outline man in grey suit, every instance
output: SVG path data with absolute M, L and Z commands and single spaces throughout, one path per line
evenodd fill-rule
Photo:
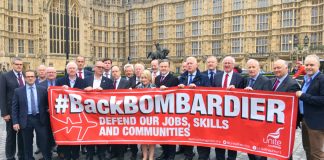
M 119 67 L 117 66 L 113 66 L 111 70 L 112 70 L 112 75 L 114 87 L 114 89 L 126 89 L 130 88 L 130 82 L 127 80 L 121 77 L 121 71 Z
M 22 160 L 24 157 L 24 150 L 22 136 L 20 131 L 17 135 L 17 131 L 13 130 L 12 117 L 11 118 L 12 111 L 11 106 L 12 108 L 12 98 L 14 94 L 14 90 L 17 88 L 22 87 L 25 85 L 25 81 L 24 76 L 22 72 L 23 67 L 23 63 L 22 59 L 18 58 L 14 58 L 12 62 L 12 66 L 13 70 L 6 73 L 1 76 L 0 83 L 0 98 L 1 116 L 6 123 L 6 133 L 7 131 L 6 138 L 5 153 L 7 160 L 13 160 L 15 159 L 16 147 L 16 140 L 18 135 L 18 158 Z
M 244 88 L 246 90 L 264 90 L 268 89 L 266 87 L 269 82 L 269 79 L 260 74 L 260 66 L 258 61 L 254 59 L 249 59 L 247 62 L 248 71 L 248 75 L 250 75 L 245 79 Z M 252 160 L 266 160 L 267 158 L 262 156 L 258 156 L 253 154 L 248 154 L 249 159 Z

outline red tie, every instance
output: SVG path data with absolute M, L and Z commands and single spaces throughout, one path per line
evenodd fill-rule
M 116 86 L 116 80 L 115 79 L 113 85 L 115 90 L 116 88 L 117 90 Z
M 274 92 L 276 90 L 280 82 L 277 78 L 272 89 Z
M 78 77 L 82 79 L 82 72 L 80 70 L 78 73 Z
M 227 88 L 227 84 L 228 78 L 229 75 L 226 73 L 223 85 L 223 88 Z

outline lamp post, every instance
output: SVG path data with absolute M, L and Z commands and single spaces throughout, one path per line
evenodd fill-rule
M 65 36 L 64 34 L 65 38 L 65 48 L 66 60 L 66 64 L 68 63 L 69 59 L 70 48 L 69 45 L 69 0 L 65 0 Z
M 304 45 L 303 50 L 304 50 L 302 54 L 302 61 L 304 61 L 304 54 L 306 53 L 307 56 L 308 52 L 309 39 L 307 35 L 305 35 L 304 40 Z

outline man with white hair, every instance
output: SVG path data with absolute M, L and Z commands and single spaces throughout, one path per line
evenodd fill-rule
M 143 64 L 142 64 L 139 63 L 135 64 L 135 74 L 134 76 L 129 79 L 131 80 L 129 80 L 131 84 L 131 88 L 136 88 L 136 86 L 140 83 L 140 79 L 141 75 L 145 68 Z
M 35 84 L 38 84 L 46 80 L 46 68 L 48 68 L 44 65 L 40 65 L 39 67 L 38 65 L 37 72 L 37 78 L 35 82 Z
M 66 89 L 69 88 L 75 88 L 84 89 L 85 87 L 85 85 L 84 80 L 78 77 L 77 76 L 76 71 L 77 73 L 77 64 L 74 62 L 69 62 L 66 66 L 67 75 L 56 80 L 56 86 L 64 86 L 62 87 Z M 60 145 L 59 147 L 58 145 L 57 151 L 59 155 L 59 158 L 67 159 L 71 159 L 75 160 L 79 158 L 79 154 L 80 146 L 76 145 L 77 146 L 69 145 Z
M 324 160 L 324 99 L 324 74 L 319 71 L 320 64 L 319 57 L 315 55 L 308 55 L 305 59 L 305 66 L 306 74 L 304 77 L 304 81 L 302 85 L 302 90 L 296 92 L 296 95 L 299 99 L 299 110 L 303 118 L 302 123 L 302 136 L 304 151 L 305 149 L 307 159 L 314 160 Z
M 124 71 L 126 80 L 130 80 L 130 79 L 134 74 L 134 66 L 131 64 L 126 64 L 124 67 Z
M 234 72 L 235 59 L 233 57 L 229 56 L 228 56 L 224 58 L 222 62 L 223 66 L 223 72 L 220 72 L 215 75 L 214 80 L 212 86 L 214 87 L 229 88 L 227 89 L 234 88 L 243 88 L 244 86 L 244 78 L 238 73 Z M 226 150 L 221 148 L 215 148 L 216 155 L 216 159 L 219 160 L 225 160 L 225 154 Z M 229 150 L 228 151 L 228 156 L 227 160 L 235 160 L 237 155 L 237 151 Z

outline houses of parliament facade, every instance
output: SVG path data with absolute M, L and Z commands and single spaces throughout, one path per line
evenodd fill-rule
M 91 66 L 97 60 L 105 58 L 111 58 L 116 66 L 129 63 L 143 62 L 148 65 L 150 60 L 146 58 L 148 52 L 155 51 L 154 42 L 159 43 L 162 48 L 168 48 L 171 52 L 167 55 L 171 61 L 173 72 L 179 72 L 182 61 L 190 55 L 198 58 L 201 70 L 205 69 L 205 59 L 212 54 L 220 60 L 227 55 L 232 55 L 243 69 L 248 58 L 254 58 L 260 61 L 263 70 L 268 71 L 272 69 L 273 61 L 280 58 L 292 63 L 296 60 L 302 60 L 308 54 L 314 53 L 324 59 L 323 33 L 324 29 L 324 0 L 0 0 L 0 66 L 2 70 L 9 69 L 11 58 L 18 56 L 24 58 L 24 68 L 33 69 L 42 64 L 55 67 L 59 70 L 63 70 L 66 63 L 66 44 L 69 44 L 69 59 L 74 59 L 79 55 L 86 57 L 87 64 Z M 69 28 L 67 33 L 64 26 L 68 24 Z M 64 17 L 67 11 L 70 18 Z M 69 33 L 68 43 L 65 34 Z

